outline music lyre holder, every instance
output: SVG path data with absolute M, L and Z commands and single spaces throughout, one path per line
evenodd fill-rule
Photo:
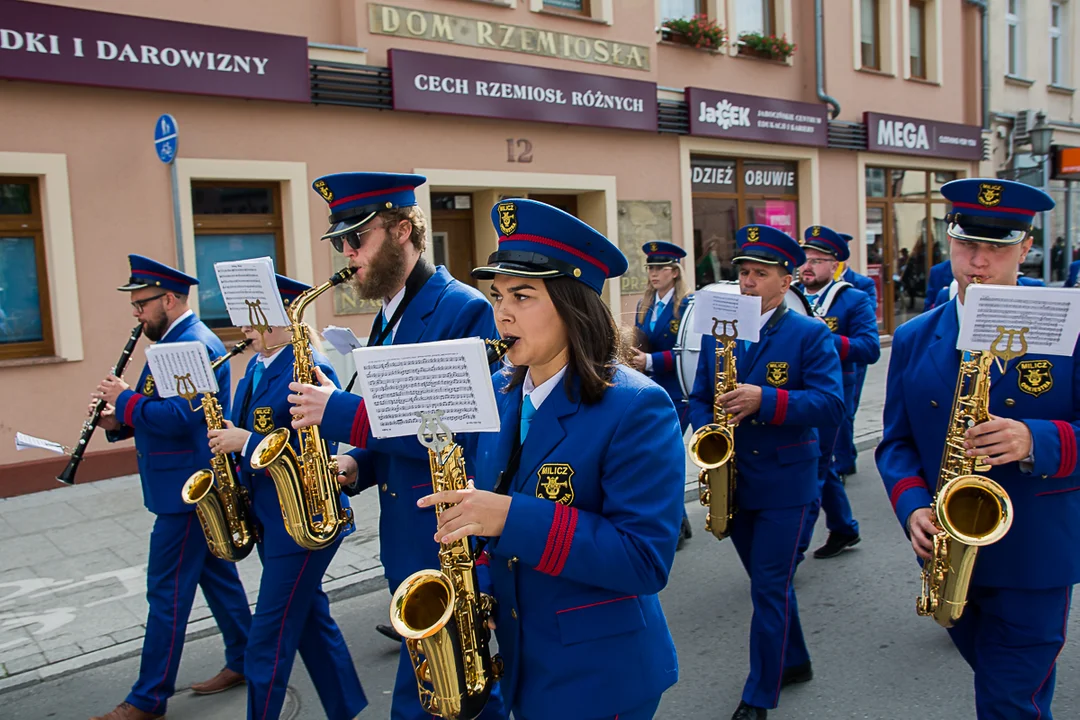
M 421 418 L 421 423 L 417 433 L 417 437 L 422 445 L 440 455 L 444 449 L 453 443 L 453 434 L 446 426 L 441 419 L 444 414 L 444 410 L 436 410 L 428 413 L 418 411 L 417 415 Z
M 737 319 L 723 320 L 713 317 L 713 325 L 711 333 L 716 341 L 725 345 L 729 342 L 736 340 L 738 338 Z M 721 327 L 721 332 L 717 333 L 717 326 Z M 731 328 L 731 332 L 727 332 L 729 324 Z
M 1007 363 L 1011 360 L 1025 355 L 1028 350 L 1026 335 L 1031 329 L 1027 327 L 1016 329 L 998 326 L 998 335 L 991 344 L 990 352 L 1001 374 L 1005 375 Z M 1013 338 L 1018 336 L 1018 350 L 1013 349 Z M 1004 349 L 999 348 L 1004 342 Z
M 189 402 L 189 406 L 192 412 L 196 411 L 193 402 L 194 398 L 198 396 L 198 392 L 195 384 L 191 377 L 191 372 L 184 375 L 175 375 L 177 394 Z

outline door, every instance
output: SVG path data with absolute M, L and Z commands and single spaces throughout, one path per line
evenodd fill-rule
M 473 237 L 473 223 L 471 211 L 455 210 L 433 210 L 432 226 L 433 257 L 436 265 L 444 265 L 454 278 L 476 288 L 476 280 L 470 276 L 471 270 L 476 267 Z
M 564 211 L 573 216 L 578 217 L 577 195 L 559 195 L 537 194 L 529 193 L 529 199 L 545 203 Z

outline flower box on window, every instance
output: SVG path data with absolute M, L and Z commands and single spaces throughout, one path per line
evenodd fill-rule
M 788 41 L 785 36 L 766 35 L 762 33 L 750 32 L 739 34 L 739 54 L 742 55 L 766 59 L 783 61 L 795 53 L 797 45 Z
M 726 31 L 705 15 L 695 15 L 689 18 L 673 18 L 665 20 L 661 27 L 662 39 L 675 43 L 708 50 L 717 51 L 726 43 L 727 37 Z

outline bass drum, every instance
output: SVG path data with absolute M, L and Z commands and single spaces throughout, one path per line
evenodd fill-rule
M 694 384 L 701 344 L 701 335 L 691 332 L 695 307 L 694 297 L 691 296 L 685 313 L 681 319 L 676 344 L 673 350 L 680 383 L 684 399 L 688 400 Z M 792 285 L 785 296 L 785 302 L 789 310 L 808 316 L 812 315 L 811 306 L 801 291 Z M 722 281 L 702 287 L 699 291 L 723 292 L 736 294 L 740 293 L 738 281 Z

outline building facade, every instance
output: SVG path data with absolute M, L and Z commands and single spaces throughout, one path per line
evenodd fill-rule
M 532 197 L 561 207 L 608 234 L 632 260 L 630 272 L 604 292 L 621 323 L 629 325 L 645 283 L 640 244 L 657 238 L 683 244 L 696 287 L 730 278 L 735 229 L 748 222 L 768 223 L 795 235 L 815 223 L 855 235 L 851 265 L 879 282 L 879 324 L 884 334 L 921 308 L 925 272 L 944 250 L 942 183 L 977 172 L 982 152 L 978 83 L 979 15 L 975 8 L 942 0 L 838 0 L 822 10 L 820 43 L 815 3 L 792 0 L 316 0 L 148 5 L 130 0 L 41 3 L 0 0 L 0 127 L 0 372 L 15 412 L 0 427 L 0 494 L 50 488 L 63 459 L 14 450 L 15 430 L 71 443 L 85 414 L 89 392 L 117 356 L 132 324 L 126 297 L 114 289 L 127 278 L 126 254 L 136 252 L 170 263 L 201 278 L 195 310 L 227 339 L 233 337 L 213 270 L 215 261 L 270 255 L 280 272 L 312 283 L 326 278 L 342 261 L 319 237 L 326 227 L 327 203 L 310 188 L 319 175 L 348 170 L 415 172 L 428 176 L 418 201 L 430 220 L 429 256 L 463 281 L 497 246 L 489 209 L 503 197 Z M 349 326 L 363 338 L 378 307 L 342 294 L 320 299 L 309 318 L 317 326 Z M 114 476 L 134 469 L 134 449 L 96 439 L 83 478 Z

